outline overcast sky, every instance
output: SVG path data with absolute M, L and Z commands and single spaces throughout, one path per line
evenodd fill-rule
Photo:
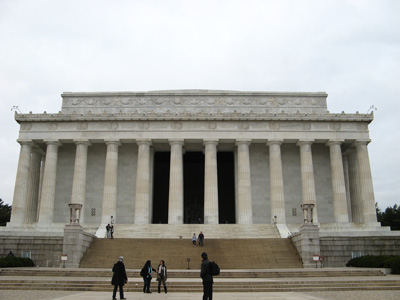
M 232 1 L 166 1 L 86 1 L 40 1 L 0 0 L 0 147 L 0 198 L 10 205 L 12 200 L 20 147 L 17 142 L 19 126 L 14 119 L 13 106 L 17 106 L 22 113 L 55 113 L 61 110 L 61 93 L 66 91 L 79 92 L 120 91 L 146 91 L 168 89 L 213 89 L 253 91 L 327 92 L 329 112 L 366 113 L 373 104 L 376 108 L 374 121 L 370 125 L 371 142 L 369 150 L 376 200 L 382 209 L 400 202 L 400 4 L 399 0 L 319 1 Z

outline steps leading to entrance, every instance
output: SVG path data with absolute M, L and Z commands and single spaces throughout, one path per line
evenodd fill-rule
M 287 292 L 324 291 L 385 290 L 400 290 L 400 278 L 392 276 L 388 277 L 378 269 L 352 269 L 338 268 L 336 269 L 302 269 L 280 270 L 222 270 L 220 276 L 215 276 L 213 291 L 218 292 Z M 31 268 L 29 269 L 4 269 L 0 271 L 0 289 L 33 290 L 103 291 L 111 291 L 110 279 L 112 275 L 111 268 L 94 270 L 90 269 L 75 269 Z M 169 292 L 202 292 L 202 284 L 198 270 L 170 270 L 167 283 Z M 139 270 L 128 269 L 128 283 L 123 289 L 127 292 L 142 292 L 143 281 L 139 276 Z M 156 291 L 156 283 L 153 279 L 152 290 Z
M 162 258 L 166 263 L 169 269 L 186 269 L 190 258 L 189 267 L 194 268 L 199 268 L 201 261 L 201 253 L 204 251 L 208 253 L 209 259 L 217 262 L 221 269 L 265 269 L 288 268 L 302 268 L 302 262 L 295 248 L 289 239 L 205 239 L 204 243 L 204 247 L 193 247 L 190 239 L 94 239 L 91 245 L 82 260 L 80 266 L 83 268 L 110 268 L 117 261 L 119 256 L 123 256 L 126 268 L 132 269 L 137 269 L 141 268 L 147 260 L 151 260 L 154 268 Z
M 263 238 L 279 238 L 280 236 L 278 231 L 274 225 L 270 224 L 253 224 L 249 225 L 237 224 L 181 224 L 177 225 L 165 224 L 114 224 L 114 238 L 135 238 L 176 239 L 181 236 L 185 239 L 190 239 L 195 232 L 197 237 L 201 230 L 204 234 L 206 239 L 216 239 L 221 238 L 226 239 Z

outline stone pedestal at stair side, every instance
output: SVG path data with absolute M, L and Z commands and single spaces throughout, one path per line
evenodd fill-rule
M 314 255 L 320 255 L 320 246 L 319 229 L 317 225 L 307 224 L 303 224 L 300 228 L 300 232 L 292 236 L 292 240 L 297 249 L 300 256 L 301 256 L 304 268 L 316 268 L 316 262 L 312 260 Z
M 64 231 L 63 251 L 63 255 L 67 255 L 69 259 L 65 262 L 65 266 L 71 268 L 78 268 L 81 260 L 88 247 L 89 247 L 93 239 L 93 236 L 84 232 L 82 226 L 75 224 L 70 224 L 65 226 Z

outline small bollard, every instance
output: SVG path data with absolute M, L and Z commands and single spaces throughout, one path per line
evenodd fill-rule
M 188 265 L 187 269 L 190 269 L 189 265 L 190 261 L 190 258 L 187 258 L 187 261 Z

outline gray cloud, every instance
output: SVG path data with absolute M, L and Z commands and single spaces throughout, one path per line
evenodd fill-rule
M 397 1 L 154 1 L 0 1 L 0 66 L 1 132 L 0 143 L 2 151 L 1 162 L 0 198 L 11 204 L 19 152 L 18 138 L 18 125 L 13 119 L 12 105 L 18 105 L 22 112 L 58 112 L 61 107 L 61 92 L 66 91 L 129 91 L 191 88 L 272 91 L 325 91 L 329 94 L 328 107 L 331 112 L 366 112 L 372 104 L 379 108 L 369 129 L 372 140 L 369 150 L 377 202 L 381 208 L 398 203 L 400 175 L 399 139 L 398 126 L 400 86 L 400 20 L 398 16 L 400 5 Z

